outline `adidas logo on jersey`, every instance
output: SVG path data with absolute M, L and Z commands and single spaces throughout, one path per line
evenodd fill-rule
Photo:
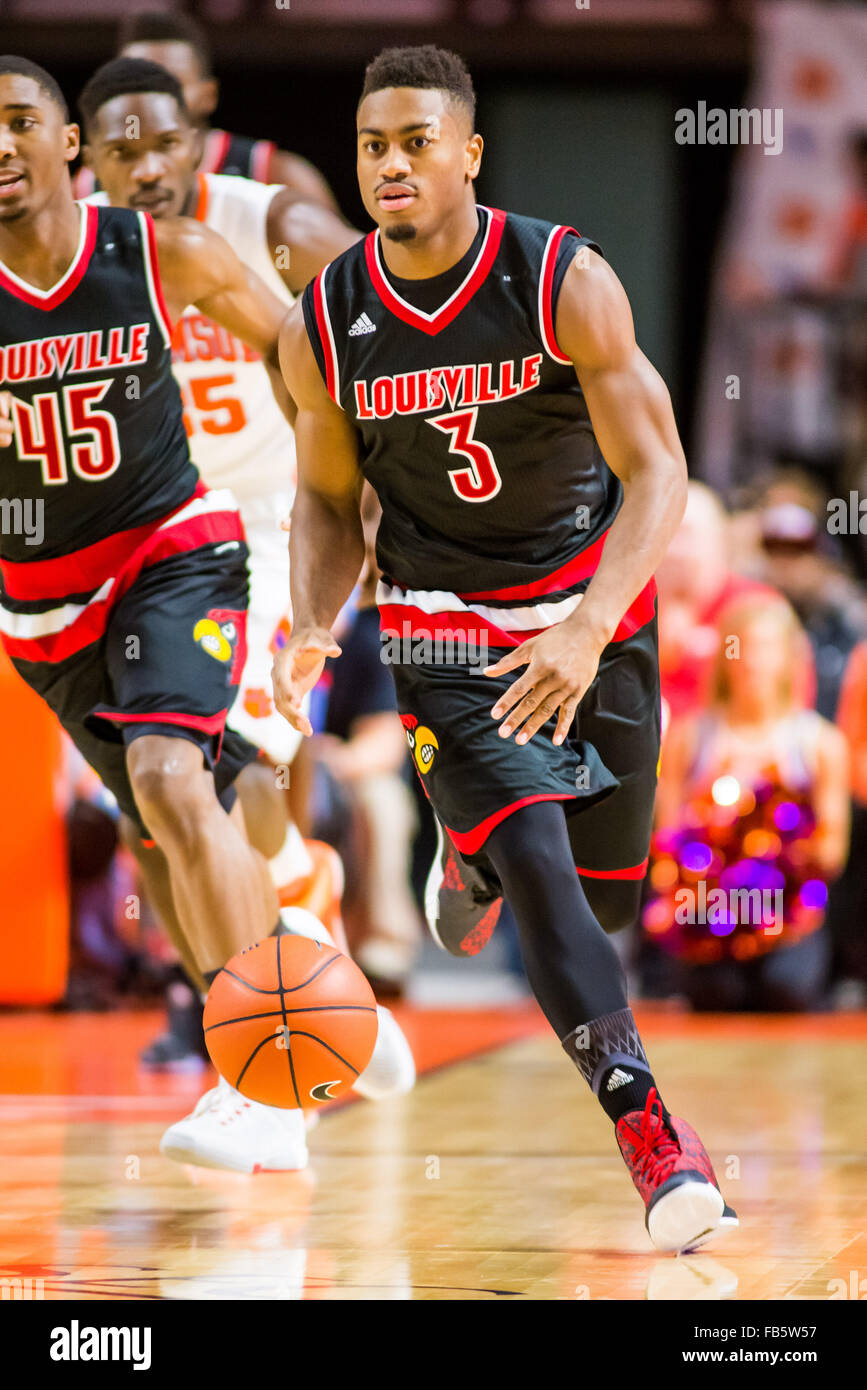
M 616 1067 L 611 1074 L 606 1089 L 607 1092 L 611 1092 L 634 1080 L 634 1076 Z
M 365 312 L 362 313 L 351 326 L 348 332 L 348 336 L 358 336 L 375 332 L 376 326 Z

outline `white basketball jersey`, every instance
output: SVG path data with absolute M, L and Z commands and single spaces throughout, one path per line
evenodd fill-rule
M 173 369 L 180 386 L 192 458 L 209 488 L 230 488 L 240 504 L 281 493 L 291 506 L 296 484 L 295 436 L 273 397 L 269 376 L 258 354 L 191 305 L 174 326 L 172 339 Z M 266 185 L 233 175 L 197 174 L 199 194 L 194 216 L 225 238 L 243 263 L 255 271 L 274 294 L 289 306 L 295 301 L 271 260 L 265 224 L 270 203 L 283 185 Z M 84 201 L 107 205 L 107 195 L 102 191 Z

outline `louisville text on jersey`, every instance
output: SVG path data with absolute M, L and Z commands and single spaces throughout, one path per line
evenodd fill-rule
M 0 382 L 22 382 L 136 365 L 147 364 L 147 342 L 151 325 L 147 323 L 129 325 L 46 337 L 0 347 Z
M 370 383 L 363 379 L 354 381 L 357 419 L 386 419 L 394 415 L 409 415 L 443 407 L 447 403 L 453 410 L 459 406 L 472 406 L 503 401 L 535 389 L 540 383 L 541 353 L 522 358 L 519 364 L 514 358 L 500 362 L 438 367 L 391 376 L 379 376 Z

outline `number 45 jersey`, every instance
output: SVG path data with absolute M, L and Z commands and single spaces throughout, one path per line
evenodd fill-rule
M 145 213 L 82 206 L 78 250 L 64 276 L 50 289 L 39 291 L 0 265 L 0 390 L 12 392 L 13 445 L 0 451 L 0 498 L 3 502 L 0 553 L 6 592 L 74 594 L 89 588 L 88 578 L 77 570 L 74 555 L 141 526 L 172 511 L 193 495 L 199 480 L 189 454 L 178 388 L 172 377 L 167 317 L 160 293 L 152 224 Z
M 174 376 L 181 386 L 185 422 L 192 458 L 209 488 L 229 488 L 241 506 L 271 496 L 274 500 L 270 512 L 282 519 L 289 513 L 295 482 L 294 436 L 273 395 L 269 377 L 258 353 L 193 307 L 189 306 L 173 327 L 172 350 Z M 190 214 L 223 236 L 244 264 L 252 268 L 288 309 L 294 301 L 270 255 L 266 226 L 269 206 L 283 185 L 265 185 L 232 175 L 198 174 L 196 200 Z M 106 206 L 107 194 L 99 191 L 87 201 Z
M 548 614 L 524 612 L 515 620 L 529 631 L 543 627 L 588 583 L 622 499 L 622 488 L 600 453 L 574 366 L 557 344 L 554 327 L 558 294 L 568 268 L 582 248 L 599 248 L 570 228 L 479 206 L 479 232 L 461 263 L 433 280 L 399 281 L 387 271 L 378 230 L 331 263 L 304 292 L 307 332 L 328 391 L 358 429 L 362 470 L 380 497 L 383 513 L 377 539 L 377 556 L 384 578 L 379 605 L 401 602 L 455 613 L 480 600 L 489 608 L 545 604 Z

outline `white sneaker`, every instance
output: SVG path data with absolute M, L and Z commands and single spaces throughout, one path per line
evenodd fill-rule
M 377 1005 L 378 1033 L 371 1061 L 353 1084 L 356 1091 L 370 1100 L 381 1100 L 405 1094 L 413 1088 L 416 1078 L 416 1070 L 413 1056 L 406 1038 L 390 1011 L 382 1005 Z
M 275 1170 L 298 1170 L 306 1167 L 308 1161 L 303 1110 L 281 1109 L 248 1100 L 221 1077 L 218 1085 L 202 1096 L 191 1114 L 170 1127 L 161 1138 L 160 1153 L 175 1160 L 210 1168 L 224 1168 L 247 1173 Z

